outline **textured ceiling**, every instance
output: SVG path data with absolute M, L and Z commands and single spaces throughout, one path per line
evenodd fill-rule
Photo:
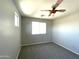
M 68 14 L 73 12 L 77 10 L 79 10 L 79 0 L 63 0 L 63 2 L 56 8 L 59 9 L 66 9 L 66 11 L 64 12 L 60 12 L 62 13 L 58 12 L 53 16 L 48 17 L 49 12 L 43 11 L 43 12 L 39 10 L 44 10 L 51 9 L 51 7 L 54 3 L 55 5 L 56 0 L 18 0 L 16 1 L 17 3 L 17 7 L 18 5 L 19 10 L 23 16 L 26 16 L 38 18 L 44 18 L 51 19 L 59 17 L 61 17 Z M 41 15 L 46 15 L 43 17 L 41 17 Z

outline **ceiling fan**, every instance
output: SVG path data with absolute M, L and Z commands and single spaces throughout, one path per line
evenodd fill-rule
M 63 0 L 57 0 L 57 2 L 52 6 L 52 10 L 40 10 L 43 11 L 49 11 L 50 12 L 48 16 L 51 16 L 53 13 L 53 15 L 57 12 L 63 12 L 67 10 L 63 9 L 57 10 L 55 9 L 60 5 Z M 43 16 L 45 15 L 41 15 L 41 17 Z

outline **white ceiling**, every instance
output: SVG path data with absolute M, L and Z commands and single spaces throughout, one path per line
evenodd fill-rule
M 66 15 L 73 12 L 77 10 L 79 10 L 79 0 L 63 0 L 63 2 L 56 8 L 59 9 L 66 9 L 66 11 L 62 13 L 58 12 L 53 16 L 48 17 L 49 12 L 43 11 L 43 12 L 39 10 L 46 10 L 51 9 L 51 7 L 54 3 L 55 5 L 56 0 L 18 0 L 15 2 L 17 2 L 19 9 L 19 10 L 23 16 L 26 16 L 38 18 L 48 18 L 48 19 L 60 17 L 64 15 Z M 41 15 L 46 15 L 43 17 L 41 17 Z

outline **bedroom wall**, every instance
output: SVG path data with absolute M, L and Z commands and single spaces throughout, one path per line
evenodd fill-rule
M 45 19 L 44 20 L 42 19 L 36 18 L 26 17 L 22 17 L 22 45 L 29 45 L 34 44 L 45 43 L 53 41 L 52 40 L 52 34 L 51 36 L 52 32 L 51 34 L 52 30 L 52 22 Z M 32 35 L 32 21 L 45 22 L 46 22 L 47 27 L 46 32 L 48 33 L 44 34 L 36 35 Z
M 61 18 L 57 19 L 53 21 L 52 30 L 52 41 L 57 44 L 64 47 L 65 48 L 77 54 L 79 54 L 79 11 L 77 11 Z
M 15 6 L 12 0 L 0 0 L 0 59 L 16 59 L 17 57 L 18 52 L 20 48 L 20 44 L 21 36 L 20 37 L 21 33 L 20 34 L 21 27 L 15 27 L 14 22 L 14 12 L 16 11 L 18 14 L 20 19 L 20 15 Z

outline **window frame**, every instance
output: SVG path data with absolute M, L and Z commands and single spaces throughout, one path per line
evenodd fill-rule
M 40 35 L 40 34 L 46 34 L 46 29 L 47 29 L 46 27 L 47 27 L 47 25 L 46 22 L 38 22 L 38 21 L 32 21 L 32 35 Z M 33 29 L 33 23 L 37 23 L 38 26 L 37 26 L 38 27 L 37 30 L 36 29 L 35 30 Z M 45 26 L 45 28 L 42 29 L 41 30 L 42 26 L 41 25 L 43 25 L 43 27 Z M 34 31 L 36 30 L 36 31 L 39 31 L 35 33 Z M 35 26 L 34 26 L 35 29 Z M 34 31 L 33 31 L 34 30 Z M 43 30 L 43 31 L 42 31 Z
M 19 16 L 17 12 L 14 12 L 14 23 L 15 27 L 19 27 L 19 25 L 20 21 Z

